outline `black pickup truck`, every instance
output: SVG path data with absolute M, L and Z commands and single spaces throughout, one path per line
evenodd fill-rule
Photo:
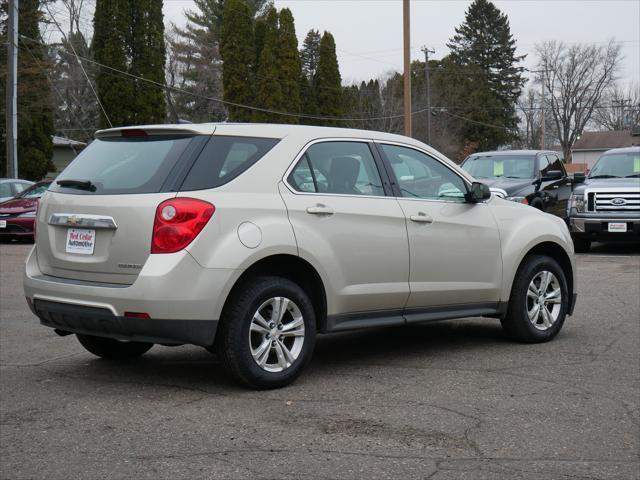
M 586 178 L 582 175 L 575 174 L 573 183 L 581 183 L 575 187 L 570 199 L 567 214 L 576 252 L 583 253 L 588 251 L 592 241 L 605 242 L 640 242 L 640 146 L 609 150 L 601 156 Z
M 566 214 L 568 201 L 572 190 L 572 180 L 567 174 L 564 165 L 557 152 L 551 151 L 521 150 L 507 150 L 501 151 L 473 153 L 461 165 L 463 169 L 473 176 L 489 186 L 493 194 L 511 201 L 530 205 L 541 210 L 564 218 Z

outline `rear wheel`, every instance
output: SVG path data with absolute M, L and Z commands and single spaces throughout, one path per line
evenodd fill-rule
M 511 293 L 507 315 L 502 321 L 502 325 L 509 336 L 515 340 L 530 343 L 536 343 L 548 341 L 555 337 L 563 326 L 568 306 L 569 296 L 565 274 L 556 261 L 547 256 L 536 255 L 526 258 L 516 274 Z
M 574 237 L 573 236 L 574 249 L 576 253 L 586 253 L 590 250 L 591 242 L 590 240 L 582 238 Z
M 292 382 L 299 374 L 311 357 L 314 348 L 316 328 L 314 310 L 307 294 L 296 284 L 286 279 L 278 277 L 259 277 L 246 282 L 229 301 L 224 313 L 217 338 L 216 350 L 233 376 L 242 383 L 252 388 L 265 389 L 282 387 Z
M 94 336 L 77 334 L 77 338 L 80 343 L 86 350 L 95 355 L 106 359 L 115 360 L 126 360 L 135 358 L 140 356 L 147 352 L 154 344 L 149 343 L 126 341 L 122 341 L 114 339 Z

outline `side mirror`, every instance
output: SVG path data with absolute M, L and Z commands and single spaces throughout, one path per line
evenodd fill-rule
M 473 182 L 465 196 L 465 200 L 470 203 L 478 203 L 488 199 L 491 197 L 491 191 L 487 185 L 479 182 Z
M 586 176 L 583 172 L 575 172 L 573 176 L 573 184 L 577 184 L 584 183 Z
M 552 170 L 554 171 L 549 171 L 542 177 L 542 181 L 552 181 L 559 180 L 563 178 L 563 172 L 559 170 Z

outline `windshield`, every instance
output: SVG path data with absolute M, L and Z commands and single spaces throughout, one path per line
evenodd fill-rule
M 534 178 L 534 156 L 515 156 L 502 155 L 498 156 L 473 156 L 468 158 L 461 167 L 475 178 L 485 178 L 489 179 L 502 178 L 530 179 Z
M 52 182 L 47 182 L 45 183 L 40 183 L 33 185 L 26 190 L 21 193 L 16 197 L 20 198 L 40 198 L 48 189 Z
M 630 152 L 628 153 L 622 153 L 605 155 L 600 158 L 589 174 L 589 178 L 629 178 L 640 177 L 640 152 Z

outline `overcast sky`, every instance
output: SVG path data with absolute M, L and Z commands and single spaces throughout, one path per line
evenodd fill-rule
M 518 53 L 529 55 L 523 64 L 530 69 L 535 66 L 534 44 L 544 40 L 561 40 L 567 42 L 592 42 L 603 44 L 613 37 L 621 43 L 624 57 L 621 73 L 621 81 L 640 83 L 640 0 L 496 0 L 495 5 L 509 17 L 512 34 L 517 41 Z M 274 0 L 277 8 L 289 7 L 294 15 L 298 38 L 301 43 L 309 29 L 327 30 L 333 34 L 336 40 L 338 58 L 344 84 L 379 77 L 392 70 L 402 71 L 402 0 Z M 420 48 L 425 44 L 436 51 L 434 58 L 440 58 L 448 53 L 446 45 L 456 26 L 463 22 L 470 0 L 411 0 L 411 35 L 412 59 L 424 58 Z M 164 0 L 165 21 L 184 24 L 184 8 L 194 8 L 192 0 Z

